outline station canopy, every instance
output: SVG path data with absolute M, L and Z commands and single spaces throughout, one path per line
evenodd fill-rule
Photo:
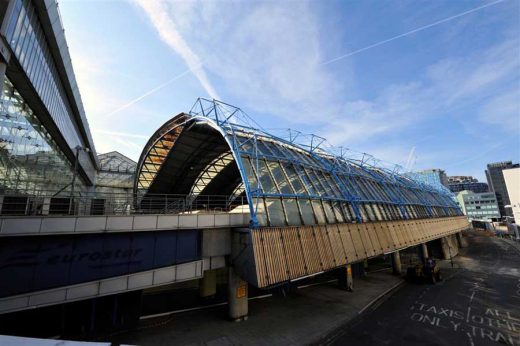
M 155 132 L 146 145 L 138 162 L 134 190 L 142 202 L 151 196 L 184 196 L 186 202 L 195 209 L 232 211 L 245 209 L 251 216 L 251 227 L 309 225 L 354 222 L 368 222 L 453 216 L 463 215 L 450 191 L 442 186 L 433 186 L 422 183 L 410 173 L 405 173 L 397 166 L 391 166 L 368 155 L 331 147 L 324 138 L 289 130 L 284 131 L 284 135 L 277 135 L 263 129 L 239 108 L 217 101 L 200 98 L 188 113 L 182 113 L 169 120 Z

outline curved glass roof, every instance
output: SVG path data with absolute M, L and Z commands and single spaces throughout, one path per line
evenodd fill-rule
M 161 127 L 148 143 L 139 161 L 135 187 L 140 194 L 177 194 L 189 196 L 191 202 L 203 197 L 210 203 L 225 197 L 229 204 L 241 200 L 247 201 L 251 215 L 252 226 L 313 225 L 317 224 L 442 217 L 462 214 L 449 190 L 426 185 L 405 174 L 399 174 L 381 165 L 370 164 L 365 160 L 335 155 L 321 147 L 325 139 L 312 135 L 308 143 L 297 143 L 292 133 L 288 138 L 278 137 L 258 128 L 240 109 L 214 100 L 199 99 L 189 114 L 181 113 Z M 158 156 L 158 146 L 162 151 Z

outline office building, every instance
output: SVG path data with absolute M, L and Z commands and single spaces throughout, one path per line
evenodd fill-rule
M 467 190 L 471 191 L 475 193 L 482 193 L 487 192 L 489 191 L 488 186 L 486 183 L 475 181 L 477 182 L 469 182 L 453 183 L 449 183 L 449 187 L 450 191 L 456 194 L 457 193 L 462 191 Z
M 505 182 L 512 213 L 516 223 L 519 224 L 520 222 L 520 168 L 512 168 L 503 170 L 503 174 Z
M 513 164 L 512 161 L 505 161 L 503 162 L 491 163 L 487 165 L 487 169 L 485 172 L 489 187 L 489 190 L 495 192 L 496 194 L 501 216 L 513 216 L 511 208 L 505 208 L 506 205 L 510 205 L 510 201 L 504 179 L 503 170 L 507 169 L 520 167 L 520 163 Z
M 448 179 L 448 184 L 470 183 L 474 182 L 478 182 L 478 180 L 477 179 L 472 177 L 473 176 L 449 176 Z
M 471 191 L 462 191 L 457 194 L 457 200 L 463 212 L 471 220 L 490 221 L 500 218 L 500 214 L 496 197 L 494 192 L 480 193 L 475 193 Z

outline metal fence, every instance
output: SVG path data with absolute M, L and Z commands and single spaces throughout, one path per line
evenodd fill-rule
M 143 214 L 166 214 L 212 212 L 227 212 L 241 205 L 247 205 L 247 200 L 245 196 L 203 195 L 147 194 L 143 196 L 138 196 L 132 193 L 79 193 L 74 196 L 53 193 L 49 191 L 40 191 L 35 194 L 27 195 L 16 193 L 8 193 L 0 194 L 0 216 L 21 215 L 118 215 Z

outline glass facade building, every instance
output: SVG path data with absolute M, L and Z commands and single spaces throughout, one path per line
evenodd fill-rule
M 37 117 L 8 79 L 4 79 L 4 88 L 0 97 L 0 193 L 21 192 L 31 195 L 46 195 L 60 190 L 69 191 L 73 168 L 59 147 L 54 141 Z M 82 182 L 78 181 L 77 187 L 80 191 L 85 188 Z
M 77 175 L 74 186 L 77 193 L 88 190 L 95 184 L 97 160 L 93 143 L 76 82 L 56 1 L 8 0 L 0 5 L 1 20 L 0 79 L 1 86 L 0 111 L 0 193 L 5 194 L 15 193 L 25 195 L 63 194 L 70 191 L 74 174 L 74 168 L 77 161 Z

